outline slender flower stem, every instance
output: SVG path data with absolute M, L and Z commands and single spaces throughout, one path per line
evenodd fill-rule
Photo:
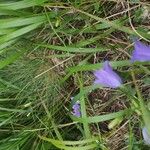
M 85 118 L 85 120 L 83 124 L 85 135 L 85 136 L 88 140 L 91 136 L 90 135 L 89 123 L 88 125 L 86 110 L 86 106 L 83 91 L 84 93 L 83 88 L 83 86 L 82 81 L 79 77 L 78 80 L 79 78 L 80 87 L 80 91 L 81 95 L 82 95 L 80 99 L 81 113 L 82 118 Z
M 139 111 L 139 106 L 140 108 L 138 100 L 135 96 L 134 97 L 128 88 L 122 85 L 119 89 L 121 90 L 119 91 L 121 91 L 127 96 L 131 103 L 131 108 L 133 108 L 138 115 L 141 115 L 141 111 Z
M 137 92 L 138 98 L 140 105 L 142 113 L 142 115 L 144 122 L 150 136 L 150 112 L 146 106 L 145 107 L 144 101 L 142 97 L 141 93 L 136 83 L 136 81 L 135 76 L 133 71 L 131 71 L 131 76 L 132 74 L 133 81 L 135 85 L 135 88 Z

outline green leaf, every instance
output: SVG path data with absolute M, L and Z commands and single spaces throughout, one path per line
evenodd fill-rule
M 61 149 L 70 150 L 89 150 L 95 148 L 96 148 L 97 145 L 95 141 L 96 141 L 96 138 L 84 140 L 82 141 L 61 141 L 48 138 L 41 136 L 39 136 L 40 138 L 51 143 L 57 147 Z M 88 144 L 84 146 L 80 146 L 81 145 L 83 144 Z M 92 144 L 92 142 L 95 142 L 95 144 Z M 79 146 L 75 146 L 75 145 L 79 145 Z
M 41 25 L 43 23 L 35 23 L 37 24 L 33 24 L 22 28 L 8 34 L 1 37 L 0 40 L 0 44 L 2 44 L 8 41 L 18 37 L 35 29 Z
M 99 52 L 108 51 L 108 48 L 107 48 L 103 46 L 102 46 L 98 48 L 81 48 L 68 46 L 64 47 L 65 46 L 59 46 L 47 44 L 35 44 L 38 46 L 50 49 L 51 50 L 56 50 L 66 52 L 72 53 L 70 52 L 77 53 L 88 53 Z
M 103 63 L 98 63 L 96 64 L 89 64 L 83 65 L 72 67 L 67 69 L 67 71 L 69 71 L 73 73 L 73 72 L 84 71 L 92 71 L 98 69 L 100 69 L 103 65 Z M 130 61 L 126 60 L 122 60 L 124 61 L 110 61 L 111 66 L 115 68 L 117 67 L 130 66 L 131 66 L 131 65 Z
M 21 1 L 16 2 L 12 2 L 6 3 L 8 2 L 4 3 L 0 3 L 0 10 L 1 8 L 5 9 L 9 9 L 16 10 L 30 7 L 38 5 L 41 5 L 45 2 L 49 0 L 23 0 Z
M 111 113 L 104 115 L 89 117 L 85 118 L 81 118 L 73 117 L 74 121 L 78 121 L 84 123 L 82 122 L 87 121 L 89 123 L 95 123 L 102 122 L 110 120 L 117 118 L 122 117 L 126 115 L 130 115 L 132 111 L 131 109 L 125 109 L 127 110 L 122 110 L 118 112 Z
M 97 140 L 99 139 L 95 137 L 88 139 L 77 141 L 64 141 L 56 140 L 41 136 L 39 136 L 40 138 L 46 141 L 50 142 L 54 142 L 58 144 L 71 145 L 78 145 L 91 143 L 96 141 Z
M 1 69 L 14 62 L 15 61 L 25 53 L 26 51 L 27 50 L 23 49 L 20 51 L 16 52 L 12 55 L 8 56 L 3 60 L 0 60 L 0 69 Z
M 18 40 L 16 38 L 15 40 L 11 40 L 0 45 L 0 55 L 8 50 L 5 48 L 13 44 Z
M 37 23 L 41 23 L 47 21 L 46 16 L 42 15 L 44 16 L 40 16 L 41 15 L 32 17 L 24 18 L 20 18 L 22 17 L 15 18 L 5 19 L 1 19 L 0 24 L 0 32 L 1 30 L 1 29 L 12 28 L 22 26 L 33 24 Z

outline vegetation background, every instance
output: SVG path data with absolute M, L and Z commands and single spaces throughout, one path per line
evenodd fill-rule
M 80 0 L 0 0 L 0 150 L 55 150 L 59 149 L 72 150 L 87 150 L 91 149 L 98 150 L 149 150 L 148 146 L 144 145 L 143 139 L 141 133 L 142 124 L 140 115 L 132 112 L 132 105 L 127 95 L 117 90 L 106 88 L 93 89 L 93 70 L 100 68 L 104 60 L 109 60 L 113 66 L 124 79 L 125 84 L 133 95 L 136 95 L 131 74 L 130 56 L 133 49 L 133 39 L 137 38 L 148 44 L 150 40 L 150 4 L 149 0 Z M 149 63 L 144 63 L 134 67 L 134 71 L 137 83 L 146 102 L 148 102 L 150 90 L 149 68 Z M 73 103 L 70 98 L 75 96 L 74 100 L 80 100 L 83 118 L 76 118 L 71 115 Z

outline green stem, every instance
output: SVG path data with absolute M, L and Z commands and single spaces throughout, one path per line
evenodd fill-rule
M 86 119 L 85 120 L 83 123 L 84 133 L 85 131 L 85 136 L 88 140 L 91 136 L 90 133 L 89 125 L 87 120 L 86 107 L 85 100 L 83 92 L 84 92 L 83 89 L 83 85 L 81 80 L 79 77 L 80 88 L 80 92 L 82 96 L 81 96 L 80 100 L 81 112 L 82 118 Z
M 133 81 L 135 85 L 136 93 L 137 91 L 138 99 L 140 104 L 141 112 L 142 110 L 142 115 L 144 122 L 150 136 L 150 112 L 146 106 L 145 107 L 144 101 L 142 97 L 141 93 L 137 84 L 136 85 L 136 81 L 135 76 L 133 71 L 131 71 L 131 76 L 132 74 Z

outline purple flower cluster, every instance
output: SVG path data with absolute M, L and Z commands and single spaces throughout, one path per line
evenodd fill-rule
M 75 103 L 72 107 L 73 112 L 72 112 L 74 116 L 79 117 L 81 116 L 80 109 L 80 104 L 78 100 L 76 103 L 75 101 Z
M 104 87 L 117 88 L 121 86 L 122 82 L 122 81 L 118 74 L 116 74 L 113 70 L 111 66 L 110 66 L 108 61 L 105 61 L 102 69 L 98 70 L 95 71 L 94 74 L 96 78 L 94 83 L 97 84 L 99 84 Z M 136 61 L 144 62 L 145 61 L 150 61 L 150 46 L 146 45 L 145 45 L 139 41 L 135 41 L 134 45 L 134 49 L 132 53 L 131 59 L 131 63 L 132 63 Z M 150 145 L 150 135 L 149 135 L 146 127 L 145 126 L 142 130 L 143 137 L 146 144 Z
M 115 88 L 117 88 L 121 86 L 122 84 L 122 80 L 119 75 L 115 72 L 113 70 L 108 61 L 105 61 L 103 65 L 102 69 L 98 70 L 95 71 L 94 74 L 96 78 L 94 82 L 94 84 L 99 84 L 104 87 Z M 146 61 L 150 61 L 150 46 L 146 45 L 145 45 L 139 41 L 136 40 L 134 44 L 134 49 L 132 53 L 131 60 L 132 63 L 136 61 L 142 61 L 140 62 Z M 73 115 L 79 117 L 81 116 L 80 107 L 80 103 L 77 101 L 72 107 L 73 111 Z
M 103 65 L 102 69 L 97 70 L 94 72 L 95 78 L 94 84 L 99 84 L 104 87 L 115 88 L 117 88 L 121 86 L 122 84 L 122 80 L 119 75 L 115 72 L 114 72 L 112 67 L 111 66 L 108 61 L 105 61 Z M 135 41 L 134 45 L 134 49 L 132 53 L 131 59 L 131 63 L 138 61 L 142 62 L 146 61 L 150 61 L 150 46 L 144 44 L 139 41 Z M 79 117 L 81 116 L 80 105 L 79 101 L 77 101 L 72 107 L 72 114 L 77 117 Z M 142 130 L 143 137 L 146 144 L 150 145 L 150 135 L 149 135 L 147 130 L 145 126 Z
M 110 66 L 108 61 L 105 61 L 102 69 L 95 71 L 94 74 L 96 78 L 94 83 L 97 84 L 99 84 L 103 86 L 104 87 L 117 88 L 121 86 L 122 82 L 122 81 L 118 74 L 114 72 L 111 66 Z M 131 61 L 132 62 L 139 61 L 143 62 L 144 61 L 150 61 L 150 46 L 145 45 L 139 41 L 135 41 L 135 43 L 134 47 L 135 47 L 132 54 Z

